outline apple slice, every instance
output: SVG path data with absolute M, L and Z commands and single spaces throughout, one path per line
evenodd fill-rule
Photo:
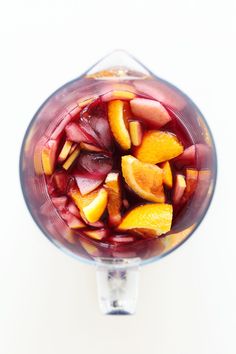
M 94 230 L 84 231 L 84 234 L 89 237 L 93 239 L 101 241 L 102 239 L 106 238 L 108 234 L 108 230 L 106 229 L 97 229 L 99 230 Z
M 99 257 L 101 254 L 98 248 L 98 246 L 97 248 L 94 244 L 93 245 L 89 239 L 89 241 L 80 239 L 80 241 L 81 245 L 88 254 L 89 256 L 94 257 Z
M 42 160 L 43 170 L 46 175 L 50 175 L 53 173 L 55 164 L 58 146 L 58 141 L 56 140 L 49 140 L 44 146 L 42 150 Z
M 83 143 L 80 143 L 80 147 L 82 151 L 83 150 L 91 152 L 102 152 L 102 149 L 101 148 L 96 146 L 92 144 L 85 143 L 81 142 Z
M 85 173 L 75 173 L 74 176 L 78 187 L 82 196 L 83 196 L 91 192 L 97 188 L 103 183 L 104 179 L 104 177 L 96 178 L 98 177 L 91 175 L 93 174 Z
M 118 225 L 120 223 L 121 219 L 121 210 L 122 204 L 121 189 L 120 182 L 119 173 L 109 173 L 105 181 L 105 185 L 107 189 L 108 193 L 108 202 L 107 207 L 109 216 L 109 220 L 110 224 L 114 225 Z
M 60 211 L 60 213 L 61 217 L 65 220 L 68 226 L 72 229 L 80 229 L 85 227 L 86 225 L 83 223 L 84 222 L 72 214 L 68 211 Z
M 68 184 L 70 178 L 66 172 L 61 170 L 62 171 L 57 171 L 53 173 L 52 179 L 54 183 L 54 185 L 60 192 L 65 193 L 66 193 Z
M 79 100 L 78 104 L 80 108 L 83 108 L 87 106 L 97 99 L 99 97 L 97 96 L 92 96 L 94 97 L 87 98 L 83 98 Z
M 135 117 L 139 118 L 145 122 L 150 124 L 154 127 L 159 128 L 171 121 L 171 118 L 169 114 L 165 108 L 160 102 L 153 100 L 141 98 L 136 98 L 130 101 L 131 110 Z
M 178 204 L 181 200 L 183 196 L 184 192 L 186 188 L 186 184 L 185 177 L 183 175 L 179 174 L 177 174 L 176 177 L 174 189 L 173 194 L 173 202 L 174 204 Z
M 118 244 L 124 244 L 134 242 L 136 239 L 136 237 L 132 235 L 125 235 L 119 234 L 121 235 L 114 235 L 110 237 L 109 236 L 109 240 L 111 243 Z
M 167 187 L 172 188 L 173 184 L 173 180 L 172 173 L 169 161 L 167 161 L 163 163 L 159 166 L 162 168 L 163 172 L 163 182 Z
M 63 197 L 55 197 L 51 198 L 53 205 L 54 203 L 55 208 L 59 210 L 60 211 L 65 210 L 66 208 L 66 206 L 68 199 L 66 196 L 61 196 Z
M 183 166 L 184 165 L 190 165 L 194 164 L 196 156 L 196 145 L 191 145 L 183 151 L 183 153 L 176 158 L 175 161 L 179 165 Z
M 68 207 L 67 207 L 69 212 L 75 216 L 79 218 L 80 218 L 80 214 L 79 210 L 73 202 L 69 202 Z
M 130 133 L 131 141 L 134 146 L 139 146 L 141 144 L 142 138 L 142 127 L 139 121 L 132 121 L 130 122 L 129 123 L 129 129 Z
M 50 137 L 52 138 L 50 139 L 58 140 L 56 139 L 60 138 L 65 128 L 70 122 L 72 119 L 72 118 L 70 114 L 66 114 L 57 126 L 53 132 Z
M 186 188 L 184 192 L 184 194 L 182 200 L 183 203 L 187 202 L 191 196 L 192 196 L 195 191 L 197 186 L 198 176 L 198 172 L 196 169 L 192 169 L 188 168 L 187 170 L 186 168 Z
M 67 158 L 69 154 L 73 143 L 71 141 L 67 140 L 66 140 L 61 150 L 58 158 L 58 162 L 61 163 Z
M 77 147 L 64 163 L 63 166 L 64 169 L 67 170 L 69 169 L 74 162 L 78 156 L 80 152 L 80 148 L 78 147 Z

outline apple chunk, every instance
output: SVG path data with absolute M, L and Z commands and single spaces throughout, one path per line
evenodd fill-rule
M 186 188 L 186 184 L 185 177 L 183 175 L 179 174 L 177 174 L 173 193 L 173 202 L 174 204 L 178 204 L 181 200 L 183 196 L 184 192 Z
M 55 164 L 57 151 L 58 147 L 58 141 L 56 140 L 49 140 L 44 146 L 42 150 L 42 163 L 44 172 L 46 175 L 50 175 L 53 173 Z
M 198 172 L 196 169 L 192 169 L 188 168 L 187 170 L 186 168 L 186 188 L 184 192 L 184 194 L 182 200 L 183 203 L 187 202 L 191 196 L 192 196 L 195 191 L 197 186 L 198 176 Z
M 165 108 L 160 102 L 149 99 L 140 98 L 136 98 L 130 101 L 131 110 L 135 117 L 139 118 L 145 122 L 150 124 L 158 128 L 162 127 L 170 121 L 171 121 L 171 118 L 169 114 Z

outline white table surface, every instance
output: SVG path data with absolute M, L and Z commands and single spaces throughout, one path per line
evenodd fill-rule
M 67 0 L 38 1 L 1 1 L 0 10 L 1 61 L 0 76 L 1 118 L 0 157 L 1 214 L 0 249 L 0 353 L 5 354 L 73 354 L 144 353 L 177 354 L 235 354 L 236 306 L 235 270 L 236 266 L 236 192 L 236 115 L 236 92 L 235 88 L 236 70 L 236 4 L 234 0 L 126 1 L 73 1 Z M 174 253 L 157 263 L 142 268 L 137 315 L 130 317 L 107 317 L 100 314 L 97 302 L 94 268 L 78 263 L 53 247 L 41 233 L 32 220 L 25 206 L 19 185 L 18 170 L 19 149 L 26 128 L 33 114 L 45 98 L 59 86 L 77 76 L 104 55 L 116 48 L 124 48 L 131 52 L 158 75 L 172 82 L 192 97 L 207 118 L 215 138 L 218 152 L 219 170 L 217 188 L 213 202 L 205 220 L 192 238 Z

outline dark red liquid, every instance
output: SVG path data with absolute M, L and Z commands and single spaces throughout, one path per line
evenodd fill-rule
M 87 141 L 102 150 L 97 152 L 81 150 L 79 155 L 68 169 L 69 170 L 65 170 L 62 163 L 58 162 L 58 156 L 66 140 L 68 140 L 65 129 L 56 128 L 49 138 L 53 138 L 57 141 L 58 145 L 56 156 L 56 161 L 53 174 L 49 176 L 45 175 L 48 193 L 57 208 L 59 216 L 62 218 L 62 222 L 67 223 L 69 227 L 73 217 L 81 220 L 79 212 L 72 199 L 70 193 L 71 188 L 76 188 L 76 175 L 82 173 L 93 175 L 95 180 L 101 178 L 105 179 L 105 175 L 109 172 L 119 172 L 121 177 L 122 203 L 121 216 L 125 215 L 127 211 L 132 209 L 139 205 L 149 203 L 141 198 L 127 186 L 121 172 L 121 157 L 124 155 L 132 154 L 132 149 L 127 151 L 122 150 L 112 135 L 107 120 L 107 104 L 99 98 L 78 112 L 74 109 L 71 113 L 71 118 L 68 124 L 75 123 L 81 127 L 81 131 Z M 123 232 L 117 230 L 117 226 L 109 223 L 107 210 L 105 211 L 98 222 L 94 224 L 88 223 L 84 223 L 84 227 L 77 229 L 72 229 L 72 243 L 76 243 L 76 237 L 88 239 L 87 231 L 97 231 L 101 235 L 101 239 L 95 241 L 104 244 L 116 246 L 117 252 L 122 254 L 122 248 L 135 243 L 140 240 L 147 240 L 148 234 L 143 239 L 142 235 L 130 230 Z M 171 110 L 165 107 L 171 117 L 171 121 L 160 129 L 175 134 L 185 149 L 193 144 L 190 134 L 185 128 L 175 113 Z M 173 205 L 173 218 L 172 225 L 174 225 L 176 219 L 181 212 L 183 212 L 187 202 L 175 204 L 173 201 L 173 190 L 164 186 L 166 203 Z M 189 164 L 181 165 L 174 159 L 170 161 L 174 182 L 176 178 L 176 174 L 180 174 L 184 175 L 186 168 Z M 143 133 L 154 128 L 150 125 L 146 125 L 142 122 Z M 106 134 L 99 125 L 104 123 L 104 118 L 108 124 L 105 126 Z M 190 163 L 191 168 L 195 168 L 195 161 Z M 74 142 L 75 147 L 80 145 Z M 71 215 L 71 210 L 75 212 Z M 93 133 L 94 129 L 96 134 Z

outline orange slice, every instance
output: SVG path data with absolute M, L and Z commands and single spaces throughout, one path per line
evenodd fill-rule
M 97 195 L 90 204 L 89 204 L 82 209 L 83 213 L 87 220 L 91 223 L 97 222 L 100 218 L 104 212 L 106 208 L 108 199 L 108 195 L 107 191 L 103 188 L 101 188 L 98 193 Z
M 122 221 L 118 227 L 118 230 L 140 230 L 140 231 L 144 230 L 150 236 L 158 236 L 164 234 L 170 230 L 172 221 L 173 210 L 172 205 L 166 204 L 148 204 L 142 205 L 137 207 L 132 210 L 124 217 Z
M 69 154 L 73 143 L 71 141 L 67 140 L 66 140 L 62 148 L 58 158 L 58 162 L 62 162 L 66 159 Z
M 179 141 L 176 136 L 168 132 L 160 131 L 156 130 L 146 132 L 139 147 L 135 148 L 134 154 L 137 158 L 143 162 L 151 163 L 154 164 L 169 160 L 179 155 L 183 152 L 183 146 Z
M 115 139 L 122 149 L 126 150 L 130 149 L 131 145 L 131 142 L 129 133 L 125 123 L 123 110 L 124 106 L 124 102 L 120 100 L 113 100 L 115 101 L 110 101 L 108 104 L 108 119 L 110 124 L 111 130 L 113 134 Z
M 91 103 L 96 99 L 97 99 L 98 96 L 94 96 L 90 98 L 79 99 L 81 100 L 78 102 L 78 104 L 80 108 L 84 108 L 85 106 L 90 104 Z
M 165 197 L 163 187 L 163 173 L 162 169 L 157 166 L 148 163 L 144 163 L 140 161 L 131 155 L 127 155 L 122 157 L 122 173 L 124 178 L 126 182 L 133 191 L 141 197 L 149 201 L 164 203 Z
M 170 165 L 171 164 L 167 161 L 163 163 L 162 162 L 161 167 L 163 171 L 163 181 L 166 186 L 170 188 L 172 188 L 173 184 L 173 180 L 172 173 Z
M 98 194 L 98 190 L 93 191 L 84 196 L 83 197 L 78 188 L 73 188 L 69 193 L 70 197 L 71 197 L 78 208 L 81 212 L 83 209 L 83 208 L 90 204 L 97 196 Z
M 63 166 L 64 169 L 67 170 L 68 170 L 78 156 L 80 152 L 80 148 L 78 147 L 77 147 L 64 163 Z
M 105 186 L 107 187 L 108 195 L 108 201 L 107 208 L 109 216 L 109 220 L 111 224 L 116 225 L 120 223 L 121 219 L 121 215 L 120 213 L 122 204 L 121 191 L 120 183 L 119 178 L 119 173 L 109 173 L 105 181 Z
M 132 121 L 130 122 L 129 123 L 129 129 L 130 133 L 131 141 L 134 146 L 139 146 L 141 144 L 142 138 L 142 127 L 139 121 Z
M 119 90 L 115 90 L 107 93 L 102 96 L 102 101 L 107 102 L 113 100 L 130 100 L 135 98 L 135 94 L 131 92 L 127 91 Z

